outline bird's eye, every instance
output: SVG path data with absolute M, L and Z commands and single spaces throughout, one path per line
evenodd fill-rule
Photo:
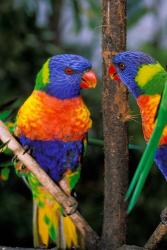
M 67 68 L 64 70 L 66 74 L 71 75 L 74 73 L 73 69 L 71 68 Z
M 125 64 L 123 63 L 119 63 L 118 65 L 121 70 L 124 70 L 125 68 Z

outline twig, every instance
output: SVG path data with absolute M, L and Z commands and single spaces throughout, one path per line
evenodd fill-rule
M 156 248 L 158 244 L 167 233 L 167 208 L 165 208 L 162 212 L 160 218 L 161 216 L 161 221 L 147 242 L 144 247 L 145 249 L 150 250 L 156 249 Z
M 70 213 L 71 208 L 77 204 L 76 200 L 72 197 L 65 194 L 52 180 L 39 165 L 28 153 L 25 153 L 25 151 L 15 138 L 11 134 L 8 129 L 2 121 L 0 121 L 0 140 L 4 143 L 8 142 L 7 146 L 13 153 L 36 177 L 39 181 L 46 189 L 63 207 L 65 209 L 66 213 Z M 97 245 L 99 240 L 99 237 L 80 214 L 77 210 L 76 212 L 70 215 L 69 215 L 78 229 L 85 238 L 88 248 L 93 249 L 97 249 Z
M 88 144 L 102 147 L 104 146 L 104 141 L 103 140 L 90 137 L 88 137 Z

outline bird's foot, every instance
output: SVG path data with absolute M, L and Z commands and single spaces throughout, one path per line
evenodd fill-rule
M 69 184 L 66 178 L 64 178 L 59 181 L 59 185 L 66 195 L 67 193 L 68 197 L 71 193 L 71 191 L 69 185 Z
M 29 173 L 28 167 L 27 169 L 24 164 L 22 162 L 18 161 L 17 161 L 15 165 L 15 168 L 17 172 L 21 174 L 25 174 Z
M 73 198 L 69 198 L 71 199 L 67 200 L 67 204 L 65 208 L 64 209 L 64 216 L 68 216 L 74 214 L 76 211 L 78 206 L 78 202 Z
M 13 163 L 15 164 L 15 168 L 18 173 L 23 174 L 27 174 L 29 171 L 27 167 L 20 161 L 19 160 L 17 156 L 15 155 L 12 159 Z M 23 156 L 25 153 L 30 153 L 30 147 L 26 145 L 22 148 L 24 148 Z
M 64 192 L 67 196 L 70 196 L 70 197 L 67 201 L 66 208 L 65 206 L 64 216 L 67 216 L 72 214 L 76 212 L 78 206 L 78 202 L 72 197 L 70 195 L 71 195 L 71 191 L 68 180 L 65 178 L 64 178 L 60 180 L 59 185 Z
M 26 144 L 23 148 L 24 150 L 23 155 L 27 153 L 30 154 L 31 152 L 31 148 L 27 145 Z

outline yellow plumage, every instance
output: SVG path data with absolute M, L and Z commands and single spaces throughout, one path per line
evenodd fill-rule
M 67 248 L 70 248 L 71 245 L 77 246 L 78 244 L 77 233 L 76 228 L 73 223 L 71 219 L 68 217 L 64 217 L 63 220 L 64 229 L 66 241 Z
M 164 70 L 162 66 L 158 63 L 154 64 L 144 65 L 138 70 L 138 72 L 136 76 L 135 80 L 138 84 L 141 88 L 142 87 L 146 84 L 148 83 L 148 81 L 152 79 L 154 75 L 155 75 L 159 72 L 163 71 L 164 73 Z
M 51 217 L 51 210 L 46 206 L 43 208 L 38 208 L 38 227 L 39 231 L 38 231 L 41 242 L 42 242 L 47 248 L 49 244 L 49 240 L 48 225 L 45 223 L 44 218 L 47 213 L 48 218 L 49 217 Z
M 52 195 L 49 194 L 38 181 L 32 173 L 29 173 L 29 182 L 33 189 L 34 211 L 34 215 L 35 213 L 33 224 L 34 236 L 34 247 L 44 247 L 48 248 L 50 242 L 55 242 L 58 249 L 69 249 L 74 246 L 77 247 L 79 246 L 78 237 L 78 232 L 74 224 L 69 216 L 64 216 L 62 208 Z M 66 175 L 70 176 L 70 172 Z M 73 177 L 73 173 L 72 174 Z
M 49 58 L 43 66 L 42 71 L 42 76 L 43 84 L 47 84 L 49 81 L 49 60 L 50 62 Z

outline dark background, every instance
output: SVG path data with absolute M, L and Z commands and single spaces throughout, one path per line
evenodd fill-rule
M 36 74 L 47 58 L 58 53 L 73 53 L 80 54 L 90 59 L 98 76 L 98 87 L 94 90 L 84 90 L 83 93 L 85 100 L 92 114 L 93 123 L 93 127 L 90 132 L 91 136 L 102 139 L 102 123 L 101 94 L 102 90 L 101 81 L 101 57 L 100 53 L 101 21 L 101 2 L 96 0 L 87 0 L 83 1 L 79 0 L 64 0 L 60 1 L 56 0 L 1 0 L 0 6 L 0 105 L 14 97 L 18 97 L 18 105 L 21 105 L 31 92 L 33 88 Z M 164 67 L 167 63 L 167 32 L 166 28 L 167 20 L 167 10 L 165 14 L 165 1 L 157 1 L 145 0 L 141 1 L 131 0 L 127 0 L 127 24 L 128 22 L 127 45 L 128 49 L 140 49 L 151 54 L 161 62 Z M 32 213 L 31 194 L 22 181 L 15 174 L 13 168 L 11 168 L 10 179 L 5 182 L 0 182 L 0 245 L 13 246 L 21 246 L 28 247 L 32 246 L 32 240 L 31 221 Z M 159 217 L 161 210 L 167 205 L 167 186 L 164 179 L 154 166 L 153 167 L 137 206 L 129 216 L 128 225 L 128 240 L 129 244 L 143 245 L 156 226 L 159 221 Z M 79 207 L 81 212 L 88 221 L 91 226 L 100 234 L 101 233 L 103 214 L 103 178 L 104 167 L 103 158 L 103 147 L 89 146 L 89 150 L 83 164 L 81 180 L 76 189 L 78 195 Z M 142 134 L 140 118 L 138 109 L 132 97 L 129 95 L 132 118 L 129 124 L 129 143 L 138 144 L 143 150 L 145 146 Z M 142 150 L 130 150 L 130 175 L 132 175 L 142 154 Z M 3 155 L 0 155 L 0 166 L 2 167 L 7 158 Z

